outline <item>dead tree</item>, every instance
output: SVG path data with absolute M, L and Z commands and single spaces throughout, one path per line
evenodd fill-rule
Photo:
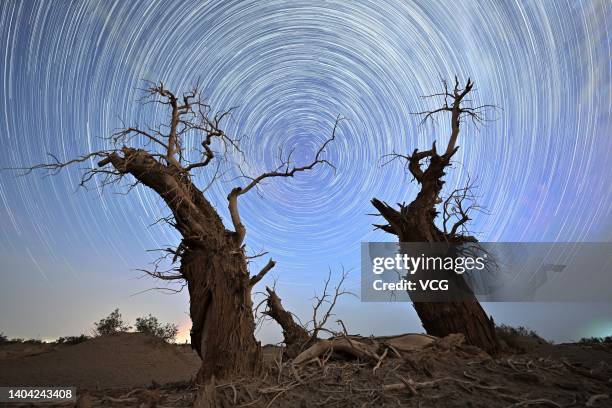
M 266 287 L 267 294 L 267 298 L 265 299 L 266 307 L 262 314 L 271 318 L 280 325 L 283 331 L 283 335 L 285 346 L 284 354 L 289 358 L 295 358 L 306 349 L 312 345 L 321 341 L 318 334 L 325 332 L 337 336 L 336 332 L 331 331 L 326 327 L 331 317 L 334 316 L 334 310 L 339 299 L 345 295 L 355 295 L 344 289 L 344 283 L 348 276 L 348 272 L 343 269 L 337 284 L 332 290 L 330 286 L 332 274 L 330 270 L 324 284 L 322 295 L 317 295 L 313 298 L 312 313 L 312 319 L 304 324 L 296 322 L 292 313 L 286 310 L 282 304 L 281 300 L 273 288 Z
M 180 267 L 163 272 L 157 270 L 149 272 L 153 276 L 168 281 L 185 281 L 190 295 L 191 344 L 203 361 L 196 380 L 205 384 L 212 378 L 224 378 L 253 375 L 259 370 L 261 356 L 260 344 L 254 337 L 255 324 L 252 309 L 251 289 L 275 266 L 272 260 L 254 276 L 249 273 L 244 243 L 246 228 L 240 216 L 239 199 L 265 180 L 278 177 L 291 177 L 320 165 L 332 165 L 323 156 L 328 145 L 335 139 L 339 118 L 335 122 L 330 137 L 323 142 L 310 163 L 295 167 L 291 161 L 291 153 L 281 158 L 277 168 L 254 177 L 244 175 L 245 185 L 233 187 L 227 197 L 232 228 L 226 227 L 217 210 L 206 197 L 204 188 L 199 188 L 194 181 L 195 171 L 207 170 L 215 159 L 222 160 L 228 152 L 240 152 L 239 140 L 230 137 L 221 129 L 222 121 L 230 115 L 231 110 L 213 114 L 197 88 L 179 96 L 165 87 L 163 83 L 152 83 L 145 90 L 146 103 L 158 103 L 167 108 L 169 115 L 168 122 L 158 127 L 127 127 L 108 137 L 114 148 L 109 150 L 95 151 L 69 161 L 60 161 L 53 156 L 53 162 L 32 167 L 25 170 L 43 169 L 55 173 L 71 164 L 97 160 L 97 167 L 86 170 L 82 177 L 82 184 L 95 178 L 103 184 L 116 183 L 129 175 L 135 180 L 130 187 L 141 184 L 151 189 L 161 197 L 172 214 L 167 220 L 182 236 L 179 246 L 165 250 Z M 200 146 L 195 156 L 186 146 Z M 217 174 L 210 170 L 212 180 L 218 179 Z
M 289 358 L 295 358 L 302 350 L 305 345 L 310 342 L 311 337 L 306 329 L 295 321 L 294 317 L 291 312 L 287 311 L 282 304 L 281 300 L 273 289 L 266 287 L 268 295 L 266 300 L 267 308 L 262 314 L 268 316 L 278 323 L 281 327 L 283 332 L 283 337 L 285 345 L 285 355 Z
M 452 90 L 444 81 L 444 92 L 428 96 L 442 98 L 444 102 L 441 107 L 431 111 L 419 112 L 423 117 L 423 123 L 439 114 L 450 113 L 451 131 L 449 142 L 443 153 L 439 154 L 434 140 L 431 149 L 424 151 L 414 150 L 411 155 L 394 154 L 388 155 L 391 161 L 397 159 L 405 161 L 407 168 L 420 186 L 420 190 L 414 200 L 408 205 L 400 204 L 398 210 L 375 198 L 371 202 L 387 223 L 374 226 L 398 237 L 400 242 L 444 242 L 459 243 L 477 241 L 473 236 L 461 233 L 461 229 L 469 219 L 466 208 L 456 204 L 452 214 L 449 211 L 451 201 L 446 202 L 444 218 L 444 230 L 440 230 L 435 223 L 438 212 L 435 206 L 443 202 L 440 195 L 444 182 L 445 169 L 451 165 L 451 159 L 458 149 L 457 143 L 461 124 L 466 120 L 470 120 L 477 125 L 484 120 L 484 110 L 495 107 L 490 105 L 472 107 L 466 97 L 473 89 L 473 82 L 469 79 L 462 89 L 456 76 Z M 493 321 L 487 315 L 473 294 L 469 300 L 457 302 L 412 302 L 427 334 L 443 337 L 453 333 L 463 333 L 468 343 L 478 346 L 491 353 L 496 353 L 499 349 Z M 454 215 L 458 217 L 452 226 L 447 225 Z M 450 195 L 454 201 L 460 191 Z

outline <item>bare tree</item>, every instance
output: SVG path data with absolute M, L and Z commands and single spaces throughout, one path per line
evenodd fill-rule
M 423 117 L 422 123 L 434 119 L 437 114 L 450 113 L 451 125 L 451 132 L 448 144 L 443 154 L 439 154 L 434 140 L 431 149 L 424 151 L 414 150 L 410 156 L 396 153 L 388 154 L 389 162 L 397 159 L 405 161 L 407 168 L 420 186 L 420 190 L 415 199 L 408 205 L 399 204 L 399 209 L 394 209 L 386 203 L 375 198 L 371 202 L 387 223 L 374 226 L 398 237 L 400 242 L 449 242 L 454 243 L 475 242 L 477 238 L 463 233 L 465 224 L 469 220 L 468 211 L 478 209 L 468 205 L 470 194 L 470 188 L 457 190 L 445 201 L 440 198 L 445 170 L 451 163 L 451 159 L 458 149 L 457 143 L 461 124 L 466 120 L 470 120 L 477 125 L 485 120 L 484 111 L 495 106 L 491 105 L 473 106 L 466 97 L 473 89 L 474 83 L 469 79 L 462 89 L 456 76 L 452 90 L 443 80 L 444 91 L 426 97 L 441 97 L 443 101 L 442 107 L 429 111 L 419 112 Z M 457 302 L 413 302 L 414 306 L 427 333 L 441 337 L 454 333 L 463 333 L 468 342 L 495 354 L 499 349 L 492 318 L 490 320 L 473 294 L 469 300 Z M 444 202 L 443 231 L 437 227 L 435 221 L 438 214 L 435 206 Z M 453 276 L 454 281 L 463 278 Z
M 311 326 L 310 335 L 313 340 L 317 339 L 320 332 L 325 331 L 330 332 L 326 327 L 330 318 L 334 317 L 334 310 L 340 298 L 346 295 L 356 296 L 355 294 L 345 289 L 344 286 L 345 282 L 348 277 L 348 271 L 342 268 L 338 281 L 332 290 L 331 286 L 332 272 L 330 268 L 321 294 L 315 294 L 313 299 L 312 314 L 312 319 L 305 325 Z
M 169 112 L 168 122 L 156 127 L 126 127 L 108 137 L 114 148 L 89 153 L 69 161 L 60 161 L 53 156 L 53 162 L 34 166 L 25 170 L 43 169 L 55 173 L 72 164 L 97 160 L 97 166 L 83 172 L 81 185 L 95 178 L 104 185 L 118 182 L 128 175 L 134 177 L 129 189 L 140 183 L 156 192 L 171 212 L 171 216 L 165 219 L 183 236 L 177 247 L 164 250 L 179 266 L 166 271 L 148 271 L 151 275 L 166 281 L 185 281 L 190 295 L 191 343 L 203 361 L 197 378 L 200 383 L 207 383 L 213 377 L 217 379 L 254 374 L 259 370 L 261 355 L 260 345 L 254 336 L 251 290 L 275 265 L 271 259 L 263 269 L 254 275 L 249 274 L 244 243 L 246 229 L 239 212 L 239 199 L 267 179 L 292 177 L 321 165 L 332 165 L 324 156 L 326 148 L 335 139 L 340 117 L 337 118 L 330 135 L 320 146 L 311 162 L 298 167 L 292 164 L 291 153 L 281 158 L 277 168 L 257 176 L 242 175 L 247 184 L 232 188 L 227 196 L 232 228 L 225 226 L 218 212 L 205 195 L 206 188 L 198 188 L 194 181 L 194 172 L 207 170 L 215 159 L 222 160 L 227 152 L 241 153 L 239 141 L 226 134 L 222 128 L 222 121 L 230 116 L 231 110 L 214 113 L 204 101 L 197 87 L 179 96 L 167 89 L 163 83 L 150 83 L 146 89 L 144 102 L 162 104 Z M 213 181 L 218 178 L 218 167 L 208 173 Z M 186 146 L 199 145 L 195 156 Z
M 273 288 L 266 287 L 267 295 L 265 300 L 266 308 L 262 314 L 271 318 L 282 327 L 285 346 L 285 355 L 289 358 L 296 358 L 307 348 L 320 341 L 319 334 L 323 332 L 334 336 L 338 334 L 326 328 L 334 314 L 334 310 L 340 298 L 346 295 L 356 295 L 344 289 L 344 285 L 349 273 L 343 267 L 338 281 L 332 290 L 331 286 L 332 274 L 331 268 L 324 283 L 323 291 L 320 295 L 315 294 L 312 307 L 312 318 L 302 325 L 301 321 L 296 322 L 294 314 L 286 310 L 282 304 L 281 300 Z

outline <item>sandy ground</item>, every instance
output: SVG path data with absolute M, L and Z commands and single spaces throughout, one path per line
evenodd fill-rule
M 167 344 L 157 339 L 138 333 L 128 333 L 98 338 L 74 345 L 37 345 L 19 344 L 0 347 L 0 385 L 5 386 L 53 386 L 75 386 L 81 389 L 98 389 L 136 387 L 150 385 L 153 381 L 159 384 L 183 381 L 189 381 L 196 373 L 200 363 L 197 354 L 187 345 L 178 346 Z
M 591 345 L 572 344 L 552 345 L 536 343 L 526 345 L 527 351 L 520 353 L 508 353 L 494 359 L 475 347 L 460 344 L 450 345 L 436 341 L 421 350 L 399 350 L 399 356 L 390 351 L 376 370 L 372 362 L 356 361 L 341 355 L 329 355 L 321 362 L 294 366 L 291 361 L 281 361 L 278 347 L 264 347 L 265 364 L 261 375 L 253 379 L 238 379 L 216 385 L 216 400 L 219 407 L 245 406 L 252 407 L 420 407 L 612 407 L 612 345 L 597 344 Z M 155 408 L 192 406 L 197 390 L 191 380 L 199 365 L 198 357 L 186 346 L 169 345 L 140 334 L 124 334 L 94 339 L 77 345 L 50 346 L 46 345 L 12 345 L 0 347 L 0 385 L 73 385 L 78 387 L 79 408 L 104 407 L 124 407 Z

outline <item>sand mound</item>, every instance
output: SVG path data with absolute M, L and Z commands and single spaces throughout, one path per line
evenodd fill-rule
M 139 333 L 125 333 L 116 335 L 99 337 L 79 344 L 57 347 L 45 353 L 25 357 L 17 359 L 13 358 L 0 360 L 0 383 L 4 386 L 51 385 L 60 386 L 75 386 L 82 389 L 124 388 L 148 385 L 154 381 L 159 384 L 189 380 L 197 372 L 200 362 L 198 356 L 187 346 L 179 346 L 167 344 L 158 339 Z
M 10 343 L 8 344 L 4 344 L 0 346 L 0 360 L 17 359 L 50 352 L 63 346 L 50 343 Z

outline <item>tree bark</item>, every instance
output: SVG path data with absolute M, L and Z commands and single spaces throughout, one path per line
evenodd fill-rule
M 181 272 L 187 281 L 190 297 L 190 313 L 192 321 L 191 337 L 192 345 L 202 359 L 202 364 L 197 377 L 198 383 L 203 383 L 214 377 L 220 379 L 236 376 L 249 376 L 257 373 L 261 359 L 260 343 L 254 337 L 255 324 L 252 310 L 251 289 L 245 260 L 241 253 L 232 254 L 231 246 L 217 251 L 200 249 L 190 250 L 182 256 Z
M 434 206 L 439 202 L 439 195 L 443 186 L 444 169 L 450 164 L 450 160 L 457 148 L 438 156 L 434 142 L 431 150 L 423 152 L 414 151 L 408 159 L 409 169 L 421 185 L 421 189 L 416 198 L 408 206 L 400 205 L 400 211 L 379 200 L 373 198 L 372 203 L 389 224 L 376 226 L 399 237 L 399 242 L 474 242 L 476 238 L 469 236 L 447 235 L 435 226 L 435 219 L 438 214 Z M 467 343 L 478 347 L 492 354 L 496 354 L 501 350 L 496 335 L 493 320 L 489 318 L 474 295 L 470 292 L 467 300 L 456 302 L 413 302 L 414 307 L 427 333 L 439 337 L 444 337 L 453 333 L 463 333 Z M 430 159 L 429 165 L 425 171 L 421 170 L 419 161 L 426 157 Z M 456 283 L 466 285 L 462 276 L 456 274 L 451 279 Z
M 266 287 L 268 293 L 267 304 L 268 309 L 264 313 L 274 319 L 282 327 L 285 346 L 285 353 L 288 358 L 295 358 L 307 345 L 311 341 L 311 337 L 305 329 L 294 321 L 293 316 L 290 312 L 286 311 L 282 305 L 281 300 L 273 289 Z
M 105 138 L 113 148 L 91 152 L 63 162 L 51 155 L 53 161 L 23 169 L 28 173 L 36 169 L 48 170 L 54 174 L 69 165 L 97 160 L 97 167 L 85 171 L 81 179 L 81 186 L 94 179 L 103 185 L 118 183 L 130 174 L 136 181 L 129 184 L 128 192 L 139 183 L 157 192 L 173 214 L 162 219 L 175 228 L 183 238 L 176 248 L 164 248 L 165 256 L 171 253 L 173 266 L 180 259 L 180 266 L 164 271 L 143 271 L 154 277 L 168 281 L 186 281 L 190 296 L 190 313 L 193 325 L 191 332 L 192 346 L 203 360 L 196 380 L 202 387 L 195 405 L 210 407 L 215 406 L 215 379 L 228 379 L 238 376 L 251 376 L 258 372 L 261 359 L 261 348 L 254 336 L 255 323 L 252 308 L 251 290 L 275 264 L 272 259 L 257 275 L 249 276 L 244 246 L 246 230 L 239 215 L 238 198 L 257 186 L 263 180 L 275 177 L 293 177 L 297 173 L 308 171 L 319 165 L 333 166 L 324 156 L 326 147 L 334 140 L 341 117 L 337 117 L 330 137 L 320 146 L 311 162 L 302 166 L 292 166 L 291 153 L 274 169 L 255 177 L 244 177 L 250 180 L 244 187 L 234 187 L 228 196 L 229 210 L 234 231 L 227 229 L 216 209 L 194 183 L 192 170 L 206 168 L 216 155 L 213 140 L 218 141 L 220 150 L 228 154 L 230 149 L 241 152 L 238 140 L 227 135 L 220 126 L 222 121 L 231 114 L 232 109 L 212 115 L 211 108 L 204 100 L 197 86 L 178 97 L 161 83 L 151 83 L 145 91 L 146 103 L 159 103 L 168 107 L 171 115 L 169 123 L 163 126 L 129 127 L 120 130 Z M 219 178 L 219 167 L 211 176 L 211 183 Z M 191 141 L 197 141 L 201 148 L 192 148 Z M 141 148 L 131 146 L 142 141 Z M 190 145 L 189 149 L 184 149 L 184 143 Z
M 214 378 L 218 379 L 256 374 L 261 360 L 260 344 L 255 340 L 254 333 L 255 324 L 252 309 L 250 278 L 244 252 L 236 242 L 235 233 L 226 229 L 216 211 L 200 191 L 192 183 L 189 177 L 172 165 L 163 165 L 142 150 L 123 148 L 124 157 L 115 154 L 109 155 L 109 160 L 117 170 L 132 174 L 137 180 L 158 193 L 172 211 L 177 230 L 183 235 L 180 271 L 182 278 L 186 280 L 190 296 L 190 314 L 192 321 L 191 344 L 203 361 L 197 376 L 197 382 L 203 384 Z
M 475 299 L 458 302 L 417 302 L 413 303 L 415 309 L 427 333 L 437 337 L 444 337 L 453 333 L 462 333 L 466 339 L 466 343 L 477 346 L 486 351 L 494 355 L 500 351 L 500 347 L 495 332 L 495 326 L 492 318 L 488 318 L 485 312 L 478 301 Z

